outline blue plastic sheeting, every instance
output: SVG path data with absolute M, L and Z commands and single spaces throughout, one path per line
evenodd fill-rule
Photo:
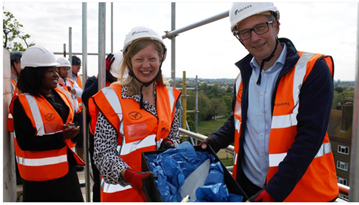
M 228 193 L 228 189 L 224 183 L 224 173 L 220 162 L 214 163 L 215 159 L 213 155 L 203 151 L 195 151 L 192 145 L 188 142 L 184 142 L 175 148 L 167 150 L 159 154 L 146 155 L 146 159 L 149 165 L 151 171 L 155 173 L 159 178 L 155 181 L 159 192 L 163 201 L 166 202 L 180 202 L 182 198 L 179 191 L 185 180 L 190 174 L 206 160 L 209 158 L 211 162 L 211 165 L 209 173 L 203 173 L 208 174 L 204 186 L 198 188 L 196 192 L 197 201 L 206 202 L 212 201 L 221 202 L 225 202 L 242 201 L 242 196 L 233 195 Z

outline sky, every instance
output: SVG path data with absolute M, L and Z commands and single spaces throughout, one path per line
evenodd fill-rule
M 335 65 L 334 79 L 344 81 L 354 81 L 355 77 L 357 34 L 358 2 L 342 2 L 337 1 L 325 2 L 318 1 L 312 2 L 281 2 L 274 2 L 280 13 L 280 26 L 279 37 L 290 38 L 298 50 L 329 55 L 333 57 Z M 233 64 L 249 53 L 230 32 L 229 16 L 222 19 L 188 31 L 180 34 L 176 38 L 176 77 L 182 77 L 185 70 L 187 78 L 215 78 L 235 78 L 240 70 Z M 22 31 L 31 35 L 30 42 L 43 46 L 54 52 L 63 52 L 63 47 L 66 43 L 66 51 L 69 52 L 69 27 L 72 31 L 72 53 L 82 53 L 82 2 L 13 2 L 3 2 L 3 10 L 10 11 L 23 26 Z M 148 26 L 163 36 L 166 31 L 171 31 L 171 1 L 166 1 L 121 1 L 113 2 L 113 28 L 113 52 L 121 50 L 127 33 L 135 26 Z M 198 1 L 194 3 L 187 1 L 178 1 L 176 5 L 176 29 L 180 29 L 229 10 L 232 2 L 208 1 Z M 99 3 L 89 1 L 87 5 L 87 53 L 98 53 L 98 14 Z M 106 2 L 106 53 L 111 53 L 111 2 Z M 166 78 L 171 78 L 171 40 L 163 39 L 168 51 L 167 58 L 164 62 L 162 72 Z M 87 74 L 90 76 L 98 74 L 98 56 L 88 56 Z

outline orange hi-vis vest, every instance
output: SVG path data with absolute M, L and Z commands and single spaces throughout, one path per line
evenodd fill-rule
M 319 59 L 324 59 L 328 65 L 332 76 L 333 74 L 334 65 L 331 57 L 320 54 L 316 54 L 298 51 L 300 58 L 295 67 L 281 78 L 277 90 L 275 100 L 275 104 L 282 102 L 289 102 L 289 106 L 274 106 L 271 126 L 271 130 L 269 138 L 269 169 L 266 180 L 267 185 L 271 178 L 277 171 L 279 164 L 284 160 L 297 134 L 297 118 L 299 103 L 299 94 L 302 85 L 313 68 L 315 63 Z M 326 133 L 323 143 L 314 159 L 301 179 L 290 194 L 284 201 L 289 202 L 307 201 L 309 202 L 332 201 L 339 193 L 337 182 L 335 165 L 328 134 Z M 234 147 L 234 159 L 233 174 L 235 179 L 237 172 L 238 153 L 240 146 L 240 140 L 242 116 L 241 106 L 243 85 L 240 74 L 236 80 L 236 91 L 237 95 L 234 113 L 235 132 Z
M 58 85 L 61 85 L 57 87 L 59 87 L 63 88 L 63 90 L 69 93 L 70 93 L 70 98 L 69 98 L 73 106 L 75 113 L 80 113 L 81 111 L 81 109 L 79 107 L 79 103 L 77 97 L 76 100 L 73 98 L 72 99 L 72 94 L 71 94 L 69 89 L 68 91 L 68 87 L 61 81 L 60 80 Z M 68 77 L 65 79 L 68 80 L 69 83 L 72 88 L 74 87 L 74 81 Z M 68 94 L 67 97 L 69 97 Z
M 14 130 L 13 117 L 11 113 L 9 111 L 8 115 L 7 124 L 7 129 L 8 127 L 7 131 L 10 132 L 14 132 Z M 12 94 L 12 98 L 17 95 L 19 94 L 19 90 L 17 88 L 16 84 L 17 84 L 14 79 L 11 78 L 11 87 L 13 88 L 14 92 Z
M 16 132 L 14 136 L 15 153 L 20 175 L 24 180 L 31 181 L 45 181 L 55 179 L 62 177 L 68 173 L 67 148 L 70 148 L 74 157 L 79 165 L 84 165 L 83 161 L 74 151 L 75 144 L 69 139 L 65 140 L 66 146 L 60 149 L 44 151 L 26 151 L 21 149 L 18 144 L 16 138 Z M 13 113 L 13 105 L 14 99 L 18 98 L 24 109 L 26 114 L 31 121 L 35 131 L 36 136 L 42 136 L 46 134 L 50 134 L 60 132 L 62 131 L 63 122 L 61 117 L 53 107 L 43 96 L 35 97 L 27 93 L 24 93 L 14 97 L 10 107 L 11 113 Z M 73 121 L 74 114 L 72 106 L 69 100 L 64 92 L 58 88 L 54 88 L 69 109 L 69 114 L 66 121 L 66 124 Z
M 156 86 L 157 94 L 156 102 L 157 112 L 157 117 L 148 112 L 144 109 L 140 109 L 139 103 L 132 99 L 121 99 L 121 85 L 112 85 L 101 90 L 89 100 L 89 104 L 91 103 L 98 108 L 115 128 L 118 134 L 118 143 L 117 150 L 121 159 L 125 162 L 136 172 L 141 172 L 141 152 L 156 151 L 160 146 L 162 140 L 168 137 L 175 114 L 175 106 L 181 92 L 172 87 Z M 120 201 L 127 202 L 144 202 L 141 196 L 137 191 L 133 189 L 131 185 L 123 186 L 119 184 L 112 184 L 106 183 L 102 178 L 101 187 L 101 201 L 108 202 L 116 202 Z M 97 116 L 96 114 L 93 118 Z
M 81 112 L 83 108 L 83 104 L 82 99 L 81 97 L 77 97 L 78 104 L 79 108 L 79 112 Z M 77 80 L 76 81 L 80 88 L 83 89 L 81 77 L 77 76 Z
M 93 135 L 94 135 L 95 129 L 95 127 L 93 127 L 96 123 L 96 121 L 94 123 L 94 124 L 90 122 L 89 125 L 89 132 Z M 92 106 L 91 110 L 89 105 L 88 105 L 89 107 L 87 108 L 89 113 L 94 112 L 96 112 L 96 107 L 94 110 Z M 110 82 L 106 81 L 106 87 L 108 87 L 112 84 Z M 90 116 L 96 116 L 94 119 L 94 120 L 98 120 L 97 119 L 97 115 L 98 113 L 94 114 L 91 115 L 90 113 Z M 92 121 L 92 117 L 91 117 L 91 121 Z M 98 77 L 96 76 L 95 76 L 96 78 Z

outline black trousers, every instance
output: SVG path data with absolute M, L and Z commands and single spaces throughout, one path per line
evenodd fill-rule
M 101 180 L 99 171 L 95 165 L 94 162 L 93 158 L 94 150 L 94 134 L 93 136 L 90 132 L 89 135 L 89 151 L 90 155 L 91 165 L 94 181 L 92 192 L 93 192 L 93 202 L 100 202 L 100 184 Z
M 263 188 L 261 188 L 259 187 L 254 184 L 246 177 L 244 173 L 243 174 L 242 178 L 243 182 L 242 184 L 243 186 L 241 187 L 246 194 L 247 194 L 248 198 L 252 197 L 253 196 Z

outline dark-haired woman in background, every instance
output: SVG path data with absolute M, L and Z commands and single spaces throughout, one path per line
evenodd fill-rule
M 82 160 L 74 152 L 74 143 L 79 132 L 79 127 L 74 124 L 77 120 L 74 119 L 74 111 L 70 101 L 67 96 L 68 94 L 56 87 L 59 77 L 56 71 L 56 62 L 54 54 L 42 46 L 34 46 L 27 49 L 23 54 L 22 59 L 22 71 L 19 77 L 17 86 L 21 93 L 13 98 L 10 108 L 14 119 L 15 137 L 14 141 L 15 147 L 15 152 L 20 174 L 24 180 L 23 187 L 23 201 L 30 202 L 83 202 L 83 199 L 76 171 L 76 164 L 84 164 Z

